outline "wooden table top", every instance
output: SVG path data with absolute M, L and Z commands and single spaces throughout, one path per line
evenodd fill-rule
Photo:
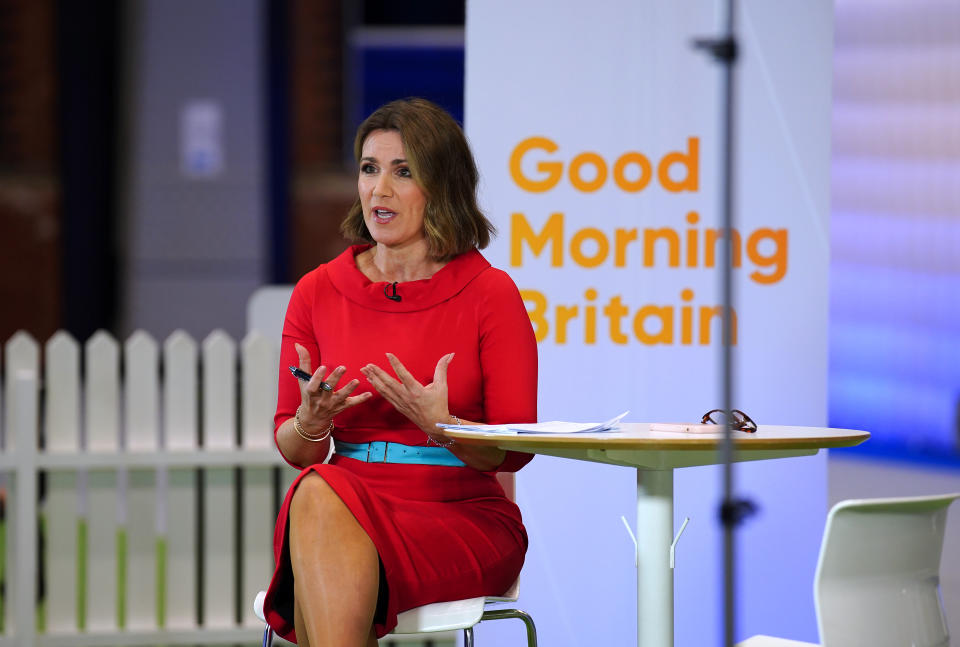
M 521 433 L 513 435 L 447 430 L 446 434 L 461 443 L 535 452 L 550 449 L 593 450 L 698 451 L 718 449 L 723 441 L 722 429 L 715 433 L 682 433 L 650 431 L 648 423 L 620 423 L 618 431 L 593 433 L 555 434 L 535 434 Z M 870 434 L 863 431 L 817 427 L 760 425 L 755 433 L 734 432 L 735 451 L 786 450 L 810 450 L 856 446 L 870 438 Z

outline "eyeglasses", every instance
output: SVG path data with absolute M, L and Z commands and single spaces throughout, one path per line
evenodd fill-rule
M 733 409 L 731 413 L 732 425 L 732 429 L 749 433 L 753 433 L 757 431 L 757 424 L 745 413 L 737 409 Z M 725 411 L 721 409 L 712 409 L 702 416 L 701 424 L 710 424 L 727 425 L 726 419 L 727 415 Z

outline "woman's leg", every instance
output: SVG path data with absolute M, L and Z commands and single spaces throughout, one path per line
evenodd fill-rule
M 306 631 L 302 612 L 295 598 L 294 603 L 294 624 L 298 647 L 310 647 L 309 638 Z
M 301 479 L 291 502 L 289 521 L 289 543 L 291 564 L 294 576 L 295 605 L 299 609 L 305 634 L 311 647 L 353 647 L 377 644 L 370 641 L 379 587 L 379 558 L 372 541 L 340 498 L 322 477 L 312 472 Z M 299 638 L 302 627 L 296 626 Z

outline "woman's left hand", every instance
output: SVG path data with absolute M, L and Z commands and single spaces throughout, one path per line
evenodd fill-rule
M 448 407 L 447 369 L 454 356 L 454 352 L 441 357 L 436 366 L 433 382 L 425 386 L 420 383 L 392 353 L 386 353 L 387 359 L 398 377 L 399 381 L 375 364 L 369 364 L 359 370 L 379 394 L 432 438 L 441 440 L 445 437 L 435 424 L 449 422 L 451 418 Z

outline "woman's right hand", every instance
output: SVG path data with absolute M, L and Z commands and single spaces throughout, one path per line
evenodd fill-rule
M 299 381 L 301 394 L 300 423 L 308 433 L 321 433 L 328 427 L 334 416 L 346 409 L 366 401 L 373 396 L 373 392 L 366 392 L 356 396 L 350 396 L 359 384 L 359 380 L 355 378 L 338 390 L 337 386 L 347 368 L 341 365 L 326 375 L 326 367 L 321 365 L 314 373 L 311 369 L 311 358 L 308 350 L 300 344 L 294 344 L 299 360 L 299 368 L 313 376 L 308 382 Z M 321 387 L 324 382 L 334 389 L 328 390 Z

